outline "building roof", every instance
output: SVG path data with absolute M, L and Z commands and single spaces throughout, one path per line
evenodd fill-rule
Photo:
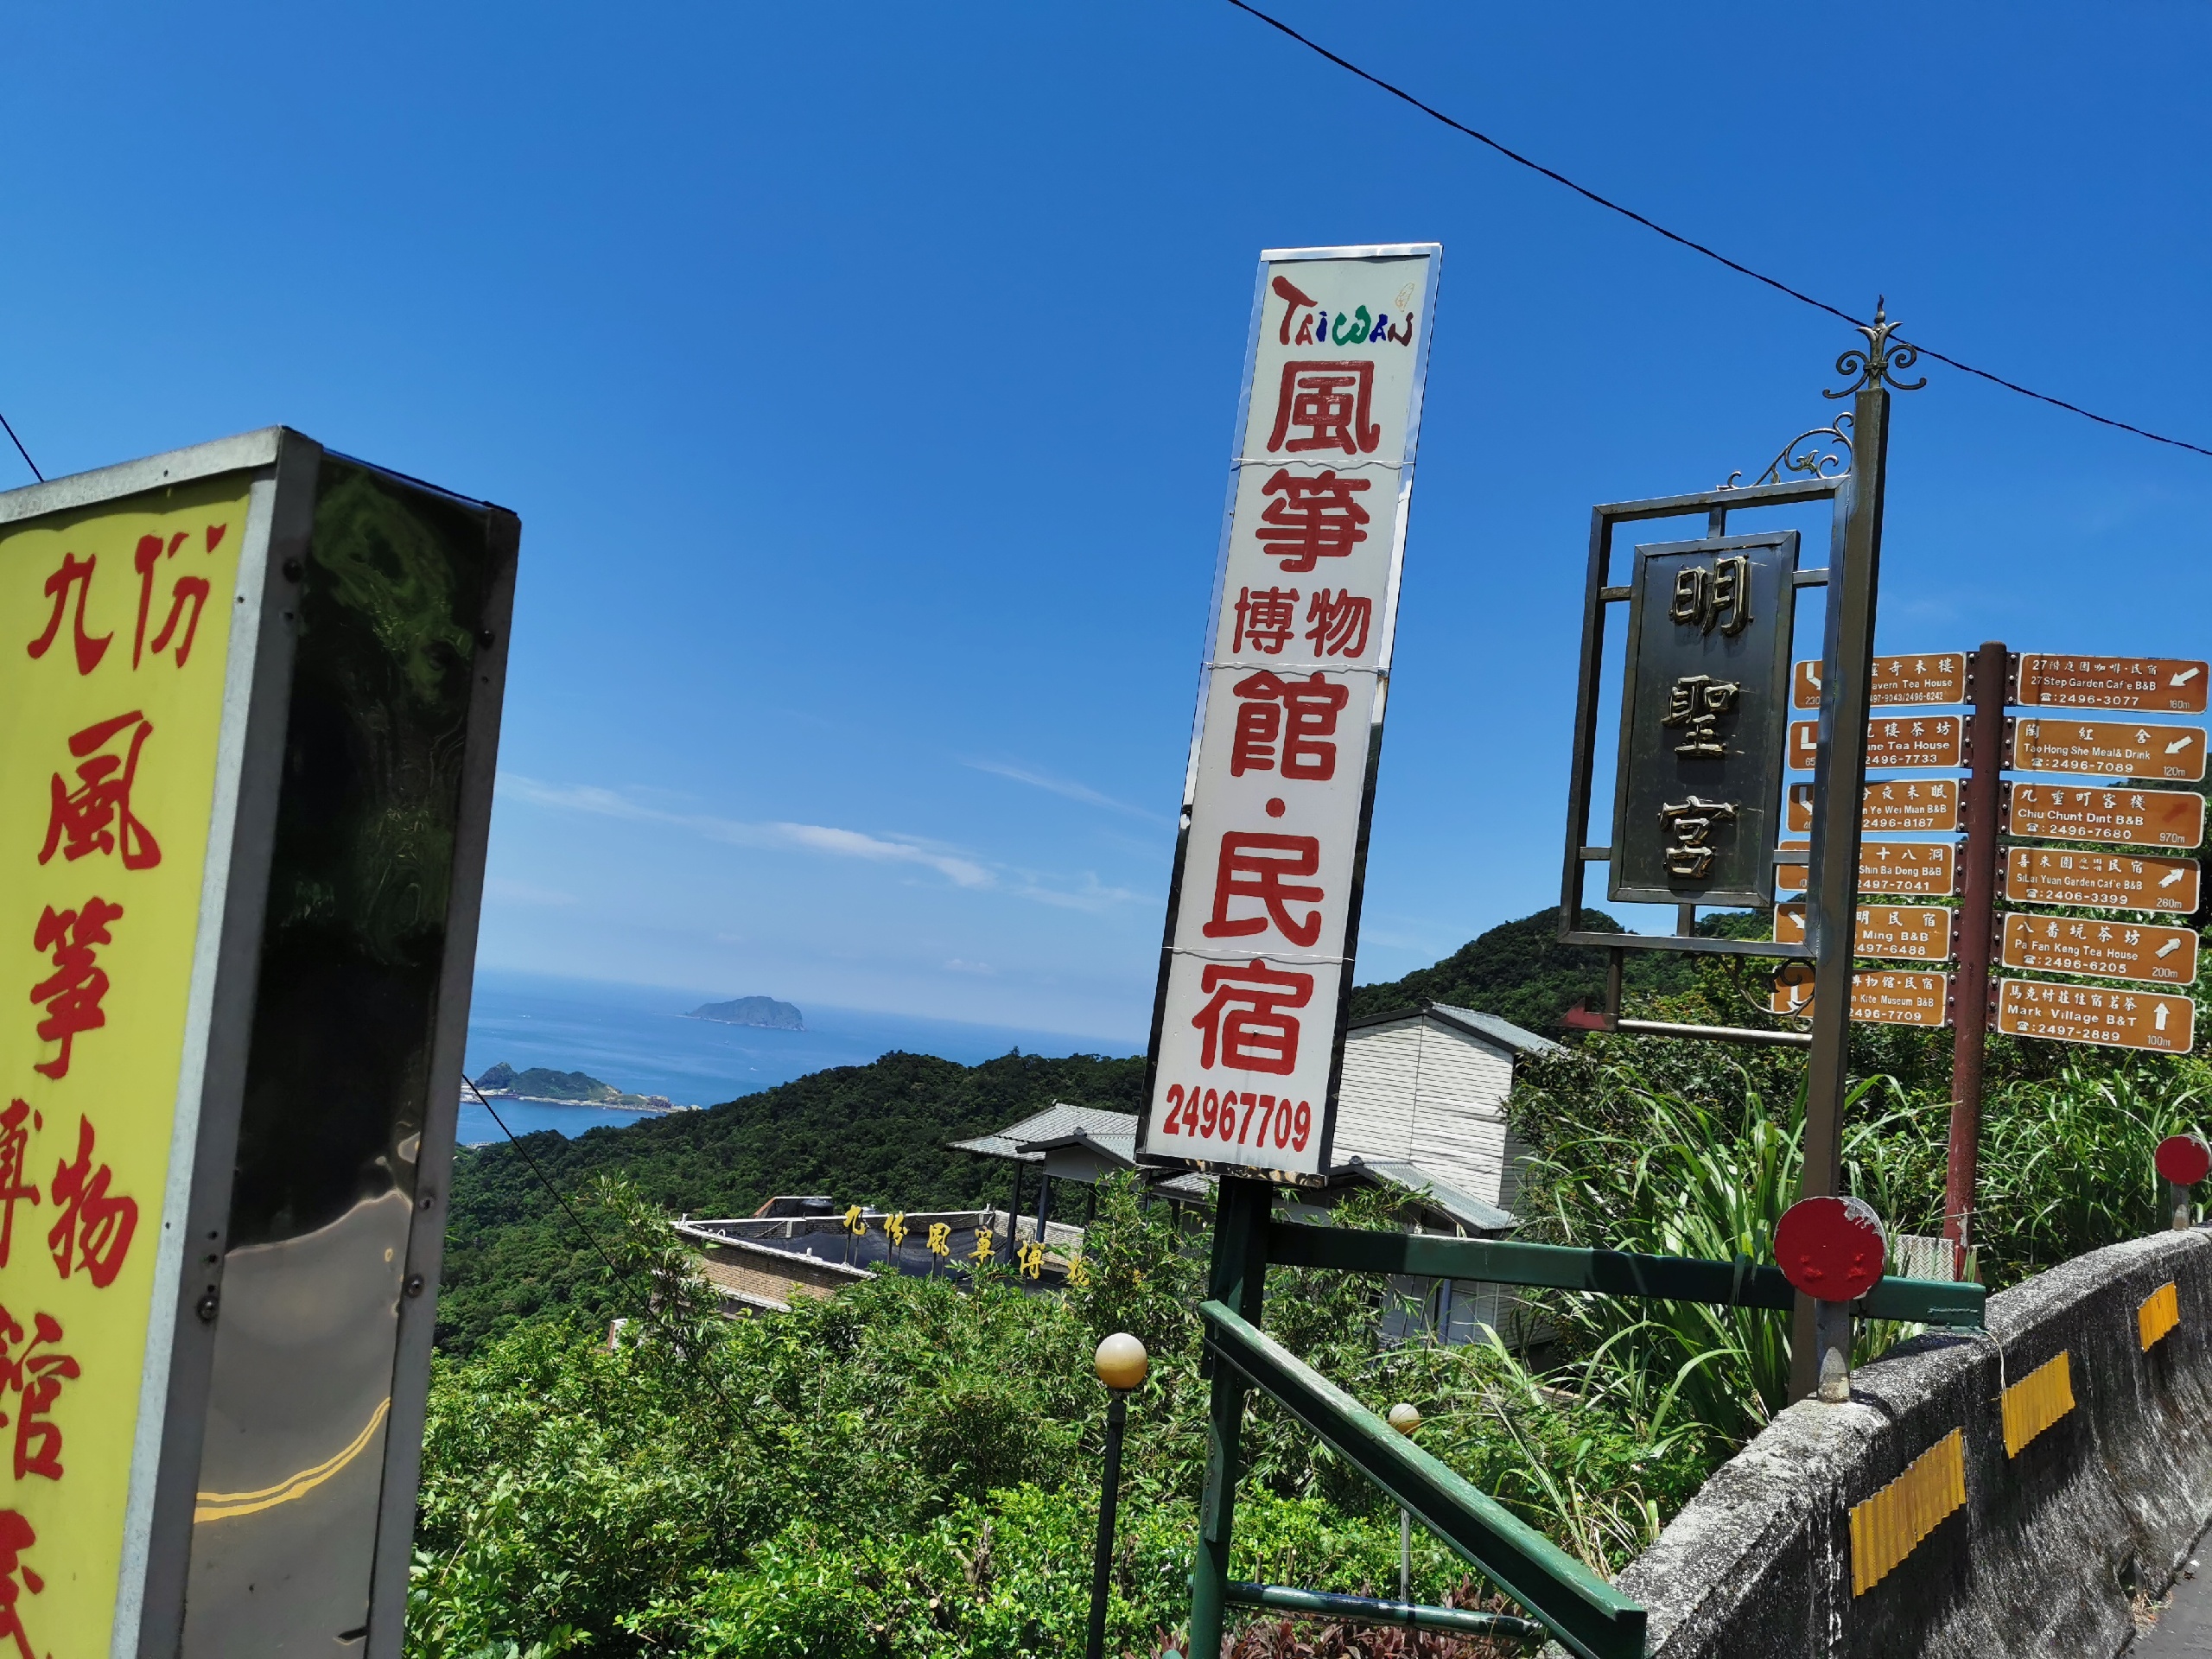
M 995 1133 L 949 1143 L 952 1148 L 1032 1165 L 1044 1165 L 1050 1152 L 1073 1146 L 1087 1147 L 1123 1168 L 1137 1169 L 1135 1154 L 1139 1120 L 1137 1115 L 1057 1102 L 1045 1110 L 1019 1121 Z M 1211 1189 L 1211 1181 L 1193 1173 L 1147 1180 L 1151 1189 L 1187 1198 L 1204 1198 Z
M 1519 1224 L 1516 1216 L 1441 1180 L 1418 1164 L 1405 1160 L 1365 1159 L 1356 1155 L 1331 1172 L 1332 1175 L 1355 1173 L 1420 1197 L 1426 1205 L 1474 1233 L 1493 1233 L 1508 1231 Z
M 1135 1115 L 1055 1102 L 1052 1106 L 994 1133 L 950 1143 L 950 1147 L 1027 1164 L 1043 1165 L 1050 1150 L 1073 1146 L 1087 1146 L 1124 1167 L 1135 1169 L 1135 1146 L 1138 1121 Z M 1331 1169 L 1332 1179 L 1350 1175 L 1425 1196 L 1427 1205 L 1472 1232 L 1500 1232 L 1518 1225 L 1514 1215 L 1461 1190 L 1415 1162 L 1353 1157 Z M 1157 1190 L 1194 1198 L 1205 1197 L 1213 1183 L 1196 1173 L 1186 1173 L 1150 1183 Z M 1467 1014 L 1467 1018 L 1492 1022 L 1543 1048 L 1557 1047 L 1492 1016 Z M 1468 1011 L 1438 1009 L 1435 1013 L 1459 1014 Z
M 1427 1018 L 1521 1055 L 1545 1056 L 1566 1052 L 1561 1045 L 1496 1015 L 1440 1003 L 1424 1002 L 1414 1006 L 1358 1018 L 1350 1021 L 1348 1030 L 1352 1032 L 1416 1018 Z
M 950 1143 L 950 1148 L 1038 1165 L 1045 1160 L 1044 1142 L 1061 1142 L 1080 1135 L 1132 1167 L 1138 1122 L 1136 1115 L 1056 1102 L 1050 1107 L 993 1133 Z

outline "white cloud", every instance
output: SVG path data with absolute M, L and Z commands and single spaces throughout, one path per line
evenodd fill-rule
M 844 828 L 786 822 L 752 823 L 652 806 L 624 793 L 594 785 L 552 784 L 512 772 L 501 772 L 498 789 L 505 798 L 629 822 L 675 827 L 725 844 L 772 849 L 792 849 L 881 864 L 908 865 L 930 869 L 964 890 L 1003 890 L 1022 898 L 1065 907 L 1098 909 L 1140 896 L 1121 889 L 1106 887 L 1090 874 L 1071 890 L 1032 872 L 995 868 L 959 850 L 916 837 L 873 834 Z
M 1170 822 L 1164 815 L 1117 800 L 1080 783 L 1010 763 L 969 760 L 961 763 L 973 769 L 1019 782 L 1077 802 L 1101 807 L 1154 823 Z

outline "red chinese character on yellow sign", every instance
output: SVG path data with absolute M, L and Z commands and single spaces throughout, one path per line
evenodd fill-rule
M 1300 1033 L 1298 1019 L 1284 1011 L 1303 1007 L 1312 997 L 1313 976 L 1274 970 L 1257 958 L 1248 964 L 1221 963 L 1205 969 L 1200 987 L 1211 999 L 1192 1018 L 1191 1024 L 1202 1033 L 1201 1066 L 1211 1070 L 1218 1061 L 1230 1068 L 1286 1076 L 1295 1071 Z
M 85 608 L 97 562 L 97 555 L 79 560 L 74 554 L 65 553 L 62 564 L 47 579 L 42 591 L 54 600 L 54 607 L 45 632 L 25 646 L 30 658 L 41 659 L 53 644 L 62 624 L 71 588 L 76 588 L 73 622 L 74 653 L 79 676 L 90 674 L 100 662 L 112 639 L 112 633 L 94 639 L 87 636 L 85 622 Z
M 60 1459 L 63 1446 L 62 1430 L 48 1417 L 64 1382 L 81 1378 L 81 1370 L 75 1357 L 58 1352 L 38 1352 L 61 1340 L 64 1333 L 60 1323 L 46 1312 L 35 1314 L 32 1339 L 18 1351 L 26 1332 L 4 1306 L 0 1306 L 0 1391 L 16 1395 L 13 1465 L 15 1480 L 20 1481 L 31 1473 L 59 1482 L 64 1472 Z M 0 1411 L 0 1425 L 7 1421 L 7 1414 Z
M 103 1027 L 106 1022 L 101 1002 L 110 985 L 108 974 L 96 964 L 96 946 L 113 943 L 107 925 L 122 916 L 124 909 L 94 895 L 79 910 L 57 911 L 47 906 L 35 931 L 35 948 L 41 953 L 51 953 L 55 972 L 32 988 L 29 1000 L 46 1006 L 48 1018 L 38 1024 L 37 1033 L 41 1042 L 59 1042 L 61 1050 L 53 1059 L 37 1063 L 33 1069 L 57 1081 L 67 1075 L 75 1034 Z
M 95 1288 L 105 1288 L 113 1282 L 124 1264 L 138 1219 L 138 1205 L 130 1197 L 111 1195 L 112 1168 L 105 1163 L 94 1170 L 92 1161 L 96 1131 L 82 1116 L 75 1160 L 58 1165 L 48 1194 L 60 1213 L 47 1239 L 60 1275 L 67 1280 L 74 1269 L 83 1270 Z
M 134 710 L 81 729 L 68 739 L 71 753 L 84 763 L 75 768 L 79 787 L 71 791 L 59 772 L 50 777 L 51 805 L 48 833 L 37 861 L 46 865 L 57 849 L 71 862 L 94 852 L 119 852 L 125 869 L 151 868 L 160 863 L 162 851 L 154 836 L 131 810 L 130 796 L 143 747 L 155 728 L 139 710 Z M 125 755 L 99 753 L 127 732 L 130 734 Z
M 21 1559 L 23 1551 L 36 1542 L 36 1534 L 25 1518 L 14 1510 L 0 1510 L 0 1636 L 13 1639 L 21 1659 L 41 1659 L 28 1637 L 17 1604 L 22 1593 L 40 1594 L 45 1587 L 41 1577 Z
M 34 1119 L 27 1102 L 15 1097 L 0 1117 L 0 1268 L 8 1265 L 11 1250 L 13 1215 L 16 1203 L 26 1198 L 33 1206 L 41 1202 L 37 1185 L 25 1181 L 29 1131 L 23 1127 L 27 1119 L 32 1120 L 35 1127 L 42 1128 L 42 1118 Z
M 171 605 L 163 626 L 150 647 L 156 656 L 168 648 L 188 603 L 191 614 L 175 649 L 175 663 L 182 668 L 188 657 L 196 630 L 211 590 L 207 578 L 189 575 L 179 577 L 172 587 Z M 155 573 L 162 559 L 175 557 L 188 534 L 181 531 L 171 535 L 165 546 L 161 537 L 149 535 L 139 538 L 133 563 L 141 581 L 132 667 L 138 667 L 146 645 L 146 630 L 151 607 Z M 207 525 L 205 533 L 206 551 L 212 553 L 221 542 L 227 524 Z

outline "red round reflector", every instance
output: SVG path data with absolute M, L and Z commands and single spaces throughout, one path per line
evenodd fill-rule
M 2193 1133 L 2170 1136 L 2161 1141 L 2156 1151 L 2156 1166 L 2159 1176 L 2170 1182 L 2186 1186 L 2199 1183 L 2212 1168 L 2212 1147 Z
M 1802 1200 L 1789 1208 L 1776 1229 L 1777 1261 L 1790 1283 L 1803 1294 L 1821 1300 L 1852 1301 L 1866 1294 L 1883 1276 L 1887 1240 L 1872 1208 L 1856 1198 L 1823 1197 Z

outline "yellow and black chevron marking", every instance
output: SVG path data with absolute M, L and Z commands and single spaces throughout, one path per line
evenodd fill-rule
M 1854 1596 L 1864 1594 L 1901 1563 L 1942 1521 L 1965 1503 L 1962 1431 L 1954 1430 L 1910 1465 L 1898 1478 L 1849 1512 Z
M 2176 1284 L 2169 1281 L 2154 1291 L 2139 1306 L 2138 1312 L 2139 1336 L 2142 1350 L 2146 1351 L 2179 1325 L 2179 1319 Z
M 2016 1457 L 2034 1439 L 2075 1408 L 2070 1385 L 2069 1354 L 2064 1351 L 2002 1391 L 2003 1430 L 2008 1457 Z

